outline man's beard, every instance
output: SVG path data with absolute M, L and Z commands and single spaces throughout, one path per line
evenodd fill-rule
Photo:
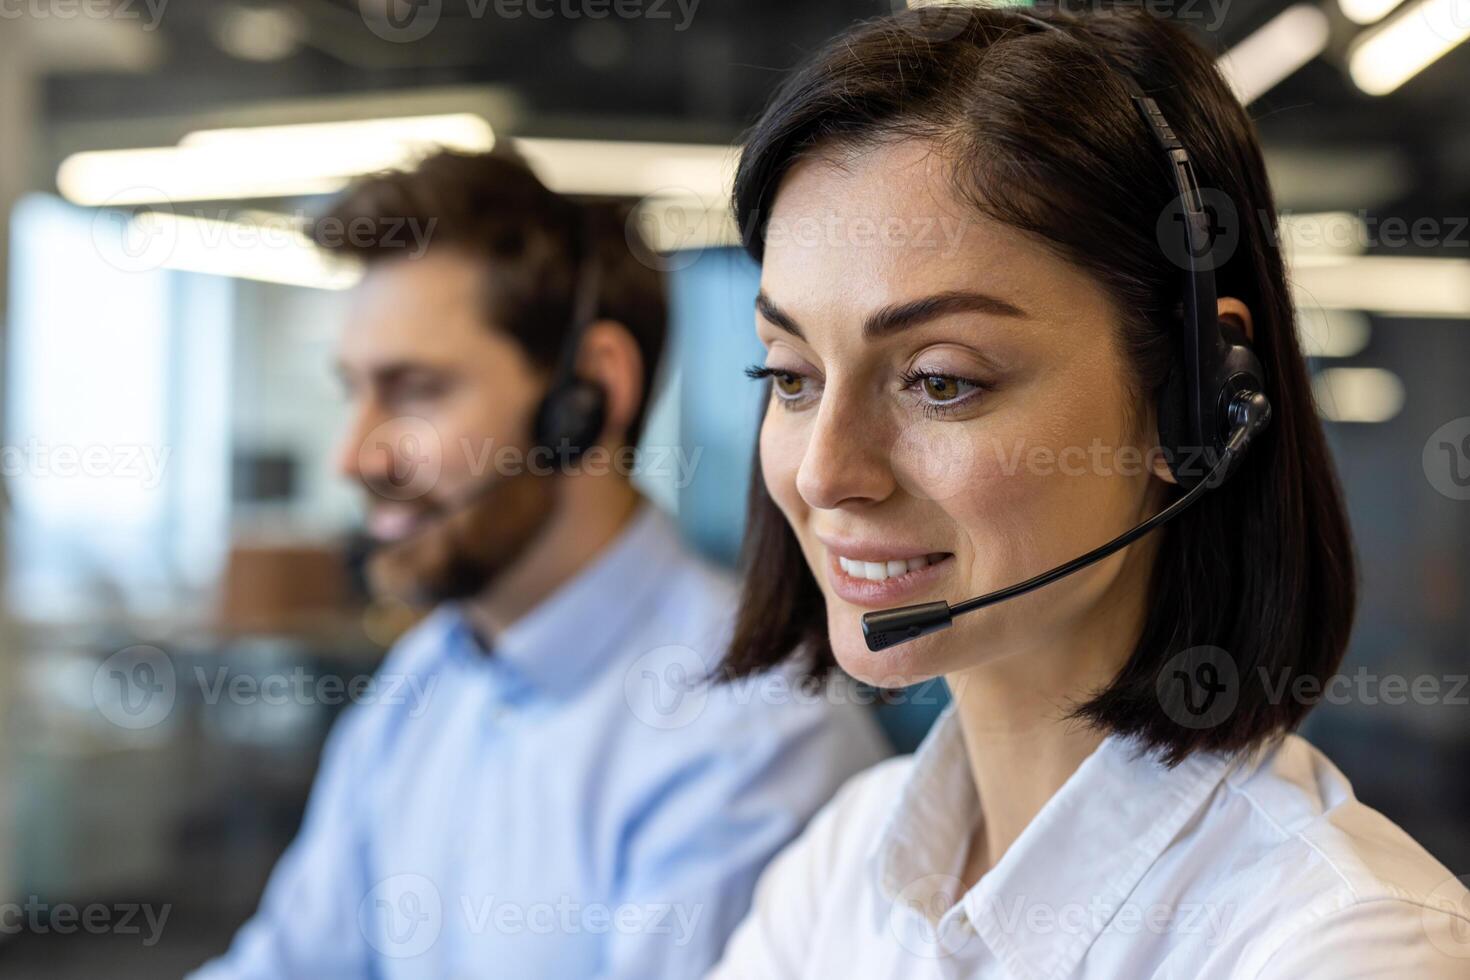
M 521 473 L 496 478 L 494 483 L 468 501 L 433 510 L 401 540 L 384 543 L 373 549 L 367 564 L 368 580 L 375 594 L 423 607 L 478 595 L 519 558 L 545 527 L 555 505 L 554 477 Z

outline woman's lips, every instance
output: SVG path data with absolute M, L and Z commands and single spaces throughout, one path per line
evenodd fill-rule
M 843 569 L 840 555 L 829 548 L 827 552 L 828 560 L 828 581 L 834 593 L 840 598 L 855 605 L 872 608 L 882 608 L 906 604 L 928 590 L 952 568 L 953 555 L 949 553 L 932 553 L 927 555 L 928 563 L 915 569 L 913 561 L 907 561 L 907 570 L 900 574 L 875 580 L 856 574 L 866 570 L 849 564 L 850 571 Z M 858 566 L 867 565 L 859 561 Z

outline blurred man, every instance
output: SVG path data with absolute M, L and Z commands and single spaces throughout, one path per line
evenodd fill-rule
M 623 978 L 689 980 L 713 962 L 747 905 L 759 870 L 849 774 L 881 758 L 884 742 L 862 709 L 783 688 L 706 686 L 698 680 L 718 663 L 735 601 L 731 582 L 684 550 L 670 521 L 639 496 L 628 475 L 666 330 L 661 280 L 629 251 L 621 216 L 606 206 L 577 206 L 550 192 L 514 157 L 443 153 L 409 173 L 377 177 L 352 190 L 315 228 L 318 243 L 366 262 L 340 349 L 340 370 L 355 411 L 340 468 L 368 490 L 367 529 L 378 545 L 369 570 L 376 589 L 437 608 L 394 647 L 379 673 L 379 689 L 422 693 L 354 705 L 331 734 L 301 832 L 274 872 L 257 915 L 242 928 L 227 956 L 195 973 L 197 979 L 399 977 Z

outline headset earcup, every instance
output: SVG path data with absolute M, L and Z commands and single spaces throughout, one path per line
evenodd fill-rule
M 547 447 L 558 458 L 573 461 L 598 441 L 603 431 L 606 415 L 606 393 L 599 384 L 582 379 L 577 379 L 550 390 L 537 409 L 534 426 L 534 438 L 537 445 Z

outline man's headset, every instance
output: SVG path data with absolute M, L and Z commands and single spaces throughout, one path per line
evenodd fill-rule
M 532 446 L 527 453 L 528 460 L 543 455 L 563 466 L 573 464 L 600 438 L 606 421 L 606 391 L 601 385 L 576 374 L 576 361 L 591 325 L 597 320 L 601 283 L 601 265 L 590 218 L 583 218 L 579 226 L 581 239 L 575 242 L 577 267 L 570 323 L 546 392 L 534 411 L 531 424 Z M 440 516 L 457 514 L 496 491 L 504 482 L 501 476 L 493 474 L 436 509 Z
M 571 322 L 548 390 L 535 412 L 532 429 L 535 445 L 560 453 L 563 462 L 572 463 L 597 441 L 604 427 L 606 416 L 606 393 L 602 386 L 576 375 L 576 361 L 590 326 L 596 321 L 600 296 L 601 271 L 596 242 L 590 220 L 584 219 Z
M 1168 158 L 1182 219 L 1180 260 L 1184 270 L 1182 355 L 1160 392 L 1158 407 L 1160 446 L 1179 485 L 1187 491 L 1167 508 L 1097 549 L 1015 585 L 955 604 L 940 601 L 866 613 L 861 624 L 868 649 L 875 652 L 951 626 L 954 616 L 989 606 L 1040 588 L 1105 558 L 1177 516 L 1229 476 L 1249 444 L 1271 419 L 1271 407 L 1264 393 L 1264 371 L 1242 332 L 1218 319 L 1212 228 L 1187 150 L 1168 124 L 1155 100 L 1146 95 L 1132 75 L 1108 64 L 1130 90 L 1132 100 L 1156 142 Z M 1056 24 L 1022 12 L 1015 15 L 1083 45 L 1089 44 Z M 1202 456 L 1216 461 L 1208 472 L 1200 475 L 1194 464 Z M 1089 52 L 1108 63 L 1090 44 Z

